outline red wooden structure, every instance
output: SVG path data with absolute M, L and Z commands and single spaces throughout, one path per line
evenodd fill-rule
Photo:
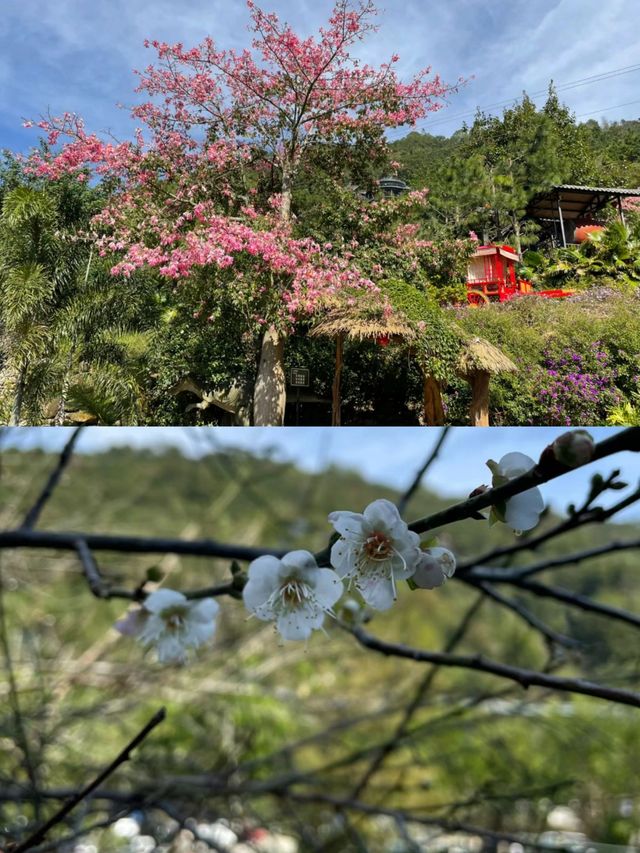
M 478 248 L 470 260 L 467 278 L 467 296 L 469 304 L 477 306 L 491 302 L 506 302 L 521 294 L 532 293 L 545 298 L 565 298 L 575 291 L 556 289 L 550 290 L 534 290 L 531 282 L 517 277 L 516 268 L 519 258 L 514 249 L 505 245 L 485 245 Z

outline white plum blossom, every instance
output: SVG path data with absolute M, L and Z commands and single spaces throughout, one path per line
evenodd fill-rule
M 342 581 L 332 569 L 318 568 L 315 558 L 310 552 L 301 550 L 288 553 L 281 559 L 267 555 L 259 557 L 250 564 L 248 571 L 248 580 L 243 590 L 244 604 L 250 612 L 263 621 L 275 621 L 277 630 L 285 640 L 306 640 L 316 628 L 321 630 L 326 613 L 333 615 L 332 608 L 344 592 Z
M 367 506 L 362 514 L 345 511 L 331 512 L 328 520 L 342 537 L 333 544 L 331 551 L 331 564 L 340 576 L 353 582 L 367 604 L 373 608 L 383 610 L 390 608 L 397 596 L 396 581 L 408 579 L 414 574 L 420 554 L 418 535 L 410 530 L 400 516 L 397 507 L 389 501 L 380 498 Z
M 453 576 L 456 568 L 456 559 L 452 552 L 442 547 L 432 547 L 421 551 L 416 570 L 411 579 L 411 584 L 424 589 L 432 589 L 443 585 L 447 579 Z
M 504 507 L 493 507 L 492 516 L 503 522 L 517 532 L 530 530 L 537 526 L 540 516 L 544 509 L 544 501 L 540 489 L 535 487 L 512 497 L 505 501 Z M 511 452 L 502 457 L 499 463 L 489 460 L 487 464 L 493 474 L 493 486 L 497 487 L 525 474 L 535 467 L 536 462 L 526 455 L 519 452 Z
M 145 647 L 154 647 L 161 663 L 184 663 L 187 658 L 187 649 L 201 646 L 214 635 L 219 605 L 213 598 L 190 600 L 183 594 L 174 590 L 164 588 L 151 593 L 144 601 L 142 608 L 132 611 L 115 626 L 121 633 L 136 637 Z

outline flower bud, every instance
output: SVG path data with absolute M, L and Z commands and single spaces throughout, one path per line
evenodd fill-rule
M 413 586 L 425 589 L 432 589 L 443 584 L 454 574 L 456 567 L 455 557 L 450 550 L 440 547 L 432 547 L 421 552 L 416 571 L 410 579 Z
M 557 438 L 555 440 L 551 446 L 556 460 L 567 467 L 572 468 L 576 468 L 586 464 L 592 460 L 595 448 L 595 443 L 593 438 L 587 430 L 579 429 L 564 433 Z

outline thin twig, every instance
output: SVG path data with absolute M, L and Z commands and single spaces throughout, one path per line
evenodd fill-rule
M 34 504 L 25 515 L 22 525 L 22 529 L 32 529 L 35 525 L 47 502 L 51 496 L 59 481 L 61 476 L 71 459 L 75 445 L 79 439 L 83 426 L 75 428 L 61 453 L 56 466 L 50 475 L 42 491 Z
M 416 474 L 412 482 L 400 499 L 397 504 L 400 515 L 403 515 L 409 502 L 419 487 L 422 480 L 426 473 L 437 458 L 440 451 L 447 437 L 450 427 L 444 427 L 435 445 L 424 463 Z
M 166 711 L 162 707 L 109 765 L 88 785 L 74 796 L 44 824 L 24 841 L 16 846 L 9 848 L 10 853 L 21 853 L 34 847 L 44 840 L 49 831 L 63 820 L 80 802 L 86 798 L 96 789 L 121 765 L 130 758 L 130 754 L 150 733 L 156 727 L 166 718 Z
M 38 777 L 36 764 L 33 758 L 20 705 L 19 693 L 15 675 L 9 637 L 4 600 L 4 580 L 1 566 L 0 569 L 0 644 L 5 659 L 9 692 L 9 702 L 13 716 L 16 733 L 16 741 L 23 755 L 25 769 L 34 794 L 33 800 L 34 814 L 37 822 L 40 818 L 40 797 L 38 793 Z
M 580 641 L 558 632 L 548 626 L 532 612 L 521 603 L 504 595 L 494 588 L 492 584 L 485 582 L 474 583 L 470 580 L 468 581 L 480 589 L 496 603 L 512 611 L 527 624 L 543 635 L 549 642 L 554 643 L 569 649 L 575 649 L 583 646 Z

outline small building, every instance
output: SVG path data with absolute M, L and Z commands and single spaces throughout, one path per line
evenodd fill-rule
M 378 183 L 380 191 L 387 196 L 398 196 L 408 191 L 409 187 L 405 182 L 396 177 L 387 176 L 379 179 Z
M 549 190 L 534 197 L 527 207 L 527 216 L 540 224 L 544 235 L 555 245 L 566 245 L 575 242 L 575 231 L 579 226 L 599 224 L 598 215 L 608 207 L 614 207 L 618 212 L 620 219 L 624 223 L 623 199 L 640 195 L 640 189 L 580 186 L 576 185 L 556 185 Z

